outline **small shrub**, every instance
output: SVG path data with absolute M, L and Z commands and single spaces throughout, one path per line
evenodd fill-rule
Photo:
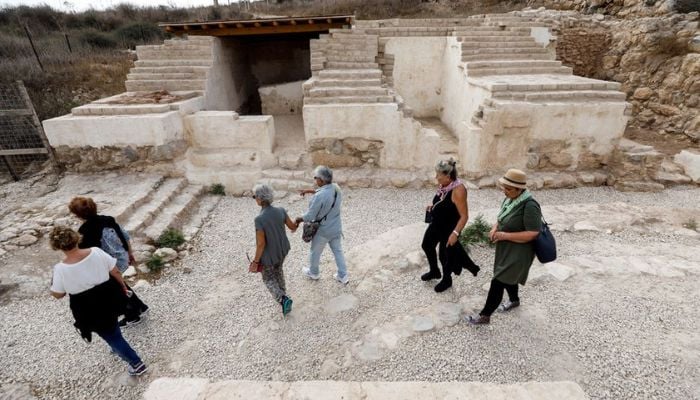
M 476 244 L 487 244 L 492 247 L 492 244 L 489 238 L 489 233 L 492 227 L 491 225 L 486 222 L 480 213 L 472 222 L 472 223 L 466 226 L 462 232 L 459 239 L 463 246 L 467 247 Z
M 698 230 L 698 226 L 697 221 L 693 218 L 691 218 L 683 224 L 683 228 L 684 227 L 688 229 L 696 231 Z
M 161 270 L 165 264 L 165 262 L 163 258 L 154 254 L 146 261 L 146 265 L 152 273 L 153 272 L 157 272 Z
M 161 31 L 155 23 L 136 22 L 120 27 L 115 31 L 115 35 L 122 43 L 126 48 L 133 48 L 138 44 L 148 43 L 161 40 L 163 36 Z
M 80 41 L 85 45 L 93 48 L 104 49 L 113 48 L 117 47 L 117 43 L 110 35 L 94 30 L 88 30 L 81 33 L 79 37 Z
M 157 247 L 165 247 L 175 249 L 186 241 L 182 232 L 176 229 L 168 229 L 159 236 L 157 243 Z
M 210 186 L 210 194 L 215 195 L 225 195 L 225 188 L 223 184 L 217 183 Z

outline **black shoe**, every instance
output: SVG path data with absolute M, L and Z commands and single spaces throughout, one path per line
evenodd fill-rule
M 441 277 L 441 273 L 438 271 L 431 271 L 427 273 L 426 273 L 421 276 L 421 280 L 424 281 L 428 281 L 434 279 L 440 279 Z
M 450 276 L 446 276 L 435 286 L 434 290 L 439 293 L 444 291 L 451 287 L 452 285 L 452 280 Z
M 480 267 L 475 265 L 476 269 L 476 270 L 472 272 L 472 275 L 475 277 L 477 277 L 478 272 L 480 271 Z
M 140 310 L 140 315 L 143 316 L 147 314 L 148 314 L 150 307 L 144 304 Z

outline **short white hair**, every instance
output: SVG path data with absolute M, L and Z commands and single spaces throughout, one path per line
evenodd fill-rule
M 332 170 L 328 167 L 323 165 L 320 165 L 315 168 L 314 173 L 314 178 L 318 178 L 322 180 L 323 182 L 327 184 L 332 183 L 333 178 L 333 174 Z
M 253 189 L 253 191 L 255 198 L 259 199 L 263 202 L 268 204 L 272 204 L 274 197 L 274 191 L 269 185 L 265 184 L 256 184 Z

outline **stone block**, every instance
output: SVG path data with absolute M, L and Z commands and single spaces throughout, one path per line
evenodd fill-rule
M 687 150 L 683 150 L 678 154 L 674 157 L 674 162 L 680 165 L 683 169 L 685 174 L 691 178 L 695 183 L 700 183 L 700 154 L 698 153 Z
M 144 400 L 199 400 L 208 382 L 208 379 L 186 378 L 159 378 L 151 383 L 143 396 Z

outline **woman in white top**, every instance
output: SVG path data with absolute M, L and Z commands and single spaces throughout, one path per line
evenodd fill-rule
M 63 261 L 55 265 L 50 293 L 58 300 L 68 294 L 70 298 L 70 307 L 76 320 L 75 325 L 86 340 L 90 341 L 92 332 L 96 333 L 109 344 L 113 351 L 128 363 L 128 374 L 133 375 L 142 375 L 148 368 L 123 337 L 116 320 L 125 305 L 128 291 L 119 271 L 116 267 L 116 260 L 99 248 L 79 249 L 80 235 L 70 228 L 56 225 L 50 234 L 50 244 L 53 249 L 63 251 L 65 257 Z

